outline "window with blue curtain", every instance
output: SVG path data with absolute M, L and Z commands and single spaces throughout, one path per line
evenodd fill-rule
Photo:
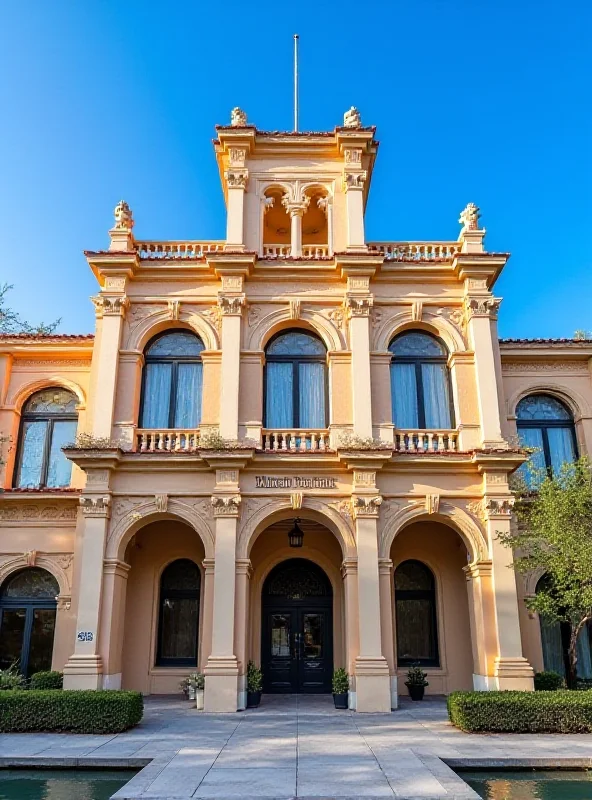
M 518 433 L 521 444 L 529 448 L 535 448 L 529 459 L 534 472 L 524 465 L 520 468 L 519 472 L 530 486 L 540 479 L 540 472 L 557 473 L 563 463 L 572 463 L 577 457 L 577 447 L 573 417 L 568 408 L 556 398 L 543 394 L 533 394 L 522 399 L 518 404 L 516 412 Z
M 301 330 L 294 330 L 278 334 L 271 340 L 266 349 L 265 384 L 265 428 L 302 428 L 321 429 L 327 427 L 327 379 L 326 350 L 319 337 Z
M 67 487 L 70 483 L 72 464 L 64 455 L 61 448 L 66 444 L 75 442 L 78 416 L 76 409 L 78 401 L 73 392 L 57 387 L 42 390 L 32 395 L 24 405 L 21 418 L 15 486 L 20 488 Z
M 403 562 L 396 568 L 394 577 L 397 645 L 397 659 L 399 667 L 418 663 L 425 666 L 439 666 L 435 582 L 431 570 L 422 562 L 415 560 L 408 560 Z
M 140 420 L 140 427 L 147 429 L 188 429 L 195 428 L 200 425 L 203 371 L 201 356 L 204 346 L 199 337 L 189 331 L 174 331 L 162 334 L 151 341 L 145 351 L 145 361 Z
M 571 625 L 567 622 L 552 621 L 540 615 L 539 616 L 544 669 L 557 672 L 565 677 L 569 664 L 569 658 L 568 651 L 571 633 Z M 577 648 L 577 673 L 579 678 L 586 679 L 592 679 L 592 626 L 589 622 L 582 629 L 578 637 Z M 548 576 L 543 576 L 537 582 L 536 592 L 548 582 Z
M 198 566 L 190 559 L 179 559 L 168 565 L 161 575 L 158 643 L 156 663 L 160 666 L 197 666 L 201 576 Z
M 454 420 L 449 371 L 447 365 L 448 352 L 443 343 L 433 335 L 419 331 L 408 331 L 399 335 L 391 343 L 388 350 L 392 353 L 391 368 L 391 389 L 393 422 L 397 429 L 449 429 L 454 427 Z

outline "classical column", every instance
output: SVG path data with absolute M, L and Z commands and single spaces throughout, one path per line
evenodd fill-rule
M 238 440 L 239 381 L 240 364 L 241 326 L 242 309 L 245 303 L 244 294 L 229 295 L 221 294 L 218 298 L 218 303 L 221 311 L 222 319 L 221 346 L 222 350 L 221 363 L 221 378 L 220 433 L 223 438 L 231 440 Z
M 137 422 L 137 415 L 140 404 L 140 395 L 144 357 L 142 353 L 137 351 L 121 351 L 119 361 L 118 391 L 115 406 L 115 416 L 113 424 L 113 434 L 115 439 L 121 441 L 124 448 L 135 448 L 134 433 Z
M 364 187 L 367 176 L 366 170 L 362 169 L 362 148 L 346 148 L 344 152 L 345 158 L 345 164 L 343 178 L 343 184 L 346 195 L 347 229 L 347 252 L 366 252 L 367 248 L 365 241 L 364 218 Z
M 226 181 L 227 197 L 227 226 L 225 250 L 243 251 L 245 247 L 244 236 L 244 200 L 249 174 L 246 167 L 247 147 L 230 146 L 228 150 L 229 154 L 229 167 L 224 176 Z
M 379 496 L 357 494 L 352 497 L 352 504 L 355 520 L 358 567 L 359 652 L 355 662 L 356 686 L 356 709 L 360 712 L 387 712 L 391 710 L 391 699 L 389 666 L 382 652 L 382 645 L 377 526 L 379 507 L 383 499 Z
M 203 607 L 201 611 L 201 627 L 199 643 L 199 669 L 203 672 L 209 656 L 212 651 L 213 604 L 214 588 L 214 572 L 215 560 L 212 558 L 205 558 L 202 563 L 204 574 L 204 585 L 202 597 Z
M 464 568 L 467 580 L 468 602 L 473 663 L 473 686 L 475 690 L 493 690 L 497 688 L 496 681 L 494 675 L 497 649 L 496 622 L 491 560 L 471 563 Z
M 291 222 L 291 242 L 290 255 L 294 258 L 300 258 L 302 255 L 302 219 L 306 210 L 310 203 L 310 197 L 304 195 L 299 199 L 294 199 L 287 193 L 282 199 L 282 204 L 290 216 Z
M 97 345 L 94 349 L 92 363 L 93 383 L 97 395 L 92 402 L 91 433 L 98 438 L 112 439 L 116 393 L 118 383 L 119 353 L 124 317 L 130 301 L 124 294 L 101 293 L 92 298 L 100 330 Z
M 215 520 L 215 552 L 213 601 L 212 614 L 212 650 L 204 670 L 206 678 L 205 687 L 205 710 L 214 712 L 237 711 L 238 664 L 234 649 L 236 562 L 236 539 L 240 499 L 240 495 L 229 495 L 217 494 L 212 497 L 212 504 Z
M 369 316 L 373 303 L 372 295 L 362 296 L 348 294 L 345 301 L 349 320 L 350 343 L 351 351 L 351 378 L 354 434 L 362 438 L 372 438 L 372 407 L 371 392 Z
M 103 666 L 99 646 L 99 630 L 103 589 L 103 564 L 110 514 L 110 495 L 95 495 L 85 494 L 80 499 L 82 515 L 82 543 L 75 648 L 64 669 L 64 689 L 102 689 L 103 677 Z
M 238 663 L 239 672 L 238 683 L 238 709 L 243 710 L 246 706 L 246 668 L 248 660 L 247 645 L 247 637 L 249 626 L 249 587 L 252 570 L 250 559 L 237 559 L 236 564 L 236 591 L 235 614 L 235 651 Z
M 355 660 L 359 653 L 359 632 L 360 628 L 358 616 L 359 612 L 357 562 L 357 558 L 346 558 L 342 564 L 341 570 L 344 586 L 345 610 L 345 639 L 346 659 L 345 668 L 350 676 L 355 675 Z
M 379 581 L 381 624 L 381 630 L 382 652 L 388 664 L 390 676 L 391 702 L 391 708 L 398 708 L 398 693 L 395 658 L 393 619 L 393 606 L 394 602 L 393 589 L 393 562 L 386 558 L 379 558 Z
M 122 678 L 122 664 L 126 602 L 127 582 L 130 565 L 117 559 L 109 559 L 104 562 L 103 579 L 103 595 L 101 604 L 100 629 L 100 651 L 103 667 L 103 674 L 102 689 L 120 689 Z

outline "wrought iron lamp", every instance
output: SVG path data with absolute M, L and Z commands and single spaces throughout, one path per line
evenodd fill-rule
M 298 524 L 300 521 L 297 517 L 294 521 L 294 525 L 288 534 L 289 543 L 290 547 L 294 548 L 298 548 L 303 546 L 304 532 L 300 529 Z

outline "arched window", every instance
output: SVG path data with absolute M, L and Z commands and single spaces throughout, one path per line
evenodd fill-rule
M 399 335 L 390 343 L 389 350 L 392 354 L 391 373 L 392 412 L 395 427 L 399 429 L 451 429 L 454 425 L 449 373 L 447 365 L 447 351 L 443 343 L 433 335 L 419 331 L 408 331 Z
M 179 559 L 168 565 L 162 573 L 160 585 L 158 645 L 157 652 L 157 666 L 197 666 L 200 594 L 201 578 L 199 568 L 193 561 L 186 559 Z
M 56 613 L 56 598 L 59 593 L 58 583 L 50 573 L 40 568 L 27 568 L 12 575 L 5 581 L 0 591 L 0 669 L 6 669 L 15 663 L 24 675 L 29 676 L 36 672 L 51 669 Z
M 321 429 L 327 427 L 327 406 L 326 349 L 318 337 L 302 330 L 294 330 L 278 334 L 271 340 L 266 349 L 265 406 L 265 428 L 304 428 Z
M 77 398 L 71 391 L 56 387 L 42 390 L 32 395 L 23 407 L 19 439 L 17 467 L 15 474 L 15 486 L 21 488 L 62 487 L 70 485 L 72 464 L 64 455 L 61 449 L 64 445 L 75 441 L 77 424 Z
M 539 617 L 544 670 L 554 670 L 565 677 L 569 664 L 568 650 L 571 634 L 571 626 L 569 622 L 551 621 L 539 614 Z M 592 679 L 592 624 L 588 623 L 579 634 L 577 648 L 577 673 L 579 678 Z M 539 579 L 536 588 L 536 593 L 542 588 L 549 588 L 549 578 L 546 574 Z
M 518 404 L 516 413 L 518 433 L 521 443 L 530 448 L 537 448 L 530 458 L 535 469 L 557 472 L 563 463 L 572 463 L 577 457 L 577 448 L 574 424 L 572 414 L 565 405 L 552 396 L 543 394 L 534 394 L 523 398 Z
M 194 333 L 178 330 L 160 335 L 151 341 L 145 351 L 145 362 L 140 420 L 142 429 L 189 429 L 199 426 L 201 415 L 202 379 L 202 369 L 201 352 L 205 349 L 202 342 Z
M 439 666 L 435 588 L 434 577 L 430 569 L 420 561 L 408 560 L 400 564 L 394 573 L 396 618 L 397 650 L 398 665 L 403 666 L 417 663 L 427 666 Z

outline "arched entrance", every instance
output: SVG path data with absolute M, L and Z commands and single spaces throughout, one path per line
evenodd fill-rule
M 52 661 L 57 604 L 56 598 L 59 593 L 59 586 L 54 576 L 42 568 L 26 568 L 10 576 L 4 583 L 0 591 L 0 669 L 5 669 L 16 663 L 22 674 L 28 677 L 36 672 L 51 669 Z
M 330 691 L 333 666 L 333 594 L 331 584 L 325 572 L 317 565 L 306 559 L 299 558 L 285 560 L 272 570 L 264 583 L 262 595 L 262 647 L 261 660 L 265 692 L 276 693 L 322 693 Z

